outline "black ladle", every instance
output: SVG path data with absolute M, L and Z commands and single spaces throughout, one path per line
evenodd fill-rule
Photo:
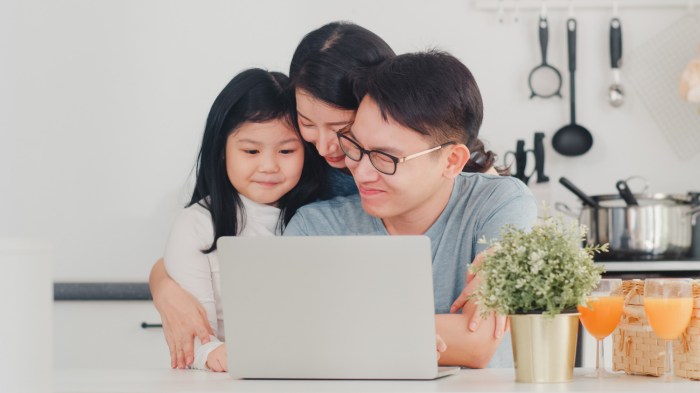
M 566 178 L 562 176 L 559 180 L 560 184 L 561 184 L 578 197 L 586 205 L 590 206 L 594 208 L 599 208 L 599 204 L 592 198 L 586 194 L 577 187 Z
M 555 151 L 566 156 L 576 156 L 584 154 L 592 147 L 593 141 L 592 135 L 587 129 L 580 125 L 576 124 L 575 97 L 575 81 L 576 59 L 576 33 L 577 23 L 574 18 L 569 18 L 567 22 L 568 52 L 568 66 L 570 74 L 570 101 L 571 123 L 560 128 L 554 135 L 552 139 L 552 145 Z

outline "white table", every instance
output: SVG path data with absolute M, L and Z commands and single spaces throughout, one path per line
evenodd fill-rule
M 700 392 L 700 381 L 685 380 L 665 385 L 659 378 L 624 375 L 616 379 L 602 380 L 582 378 L 581 375 L 592 370 L 582 369 L 575 370 L 575 379 L 572 383 L 550 384 L 527 384 L 514 382 L 514 370 L 507 369 L 463 370 L 457 374 L 433 381 L 321 381 L 299 380 L 236 380 L 224 373 L 215 373 L 191 370 L 149 369 L 57 369 L 55 376 L 55 393 L 114 393 L 217 392 L 311 392 L 476 392 L 574 392 L 581 393 L 628 392 L 641 393 L 650 392 L 695 393 Z

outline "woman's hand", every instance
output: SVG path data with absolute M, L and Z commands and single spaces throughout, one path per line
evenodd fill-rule
M 227 363 L 226 345 L 222 344 L 212 351 L 207 357 L 206 366 L 209 370 L 217 372 L 225 372 L 228 370 Z
M 471 297 L 479 283 L 480 278 L 469 271 L 467 274 L 465 287 L 458 297 L 453 303 L 450 309 L 450 313 L 456 313 L 461 309 L 463 314 L 467 317 L 468 325 L 468 329 L 473 332 L 477 330 L 481 323 L 481 314 L 477 302 Z M 501 338 L 505 333 L 509 331 L 509 322 L 506 316 L 499 315 L 494 313 L 495 322 L 494 337 Z M 473 261 L 472 266 L 476 266 L 483 263 L 483 256 L 480 252 Z
M 447 350 L 447 346 L 446 344 L 439 334 L 436 334 L 436 342 L 437 358 L 439 361 L 441 353 L 446 351 Z
M 172 368 L 184 368 L 192 364 L 194 357 L 194 338 L 198 336 L 202 344 L 209 342 L 212 331 L 207 318 L 206 312 L 199 302 L 167 275 L 162 258 L 154 266 L 151 273 L 150 284 L 154 304 L 161 316 L 165 338 L 169 348 Z

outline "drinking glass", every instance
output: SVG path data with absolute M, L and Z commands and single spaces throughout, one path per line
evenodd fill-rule
M 657 279 L 646 279 L 644 290 L 644 307 L 647 319 L 655 334 L 666 342 L 666 366 L 664 376 L 664 381 L 672 381 L 678 379 L 673 377 L 673 352 L 672 341 L 678 338 L 686 329 L 690 321 L 693 309 L 692 286 L 692 280 L 684 278 L 661 278 Z
M 594 373 L 584 375 L 585 377 L 602 378 L 618 377 L 619 375 L 605 371 L 604 362 L 604 339 L 612 333 L 619 323 L 622 314 L 624 299 L 620 289 L 622 283 L 621 279 L 601 279 L 595 290 L 586 298 L 587 306 L 577 306 L 580 313 L 580 319 L 585 329 L 597 340 L 596 353 L 596 368 Z

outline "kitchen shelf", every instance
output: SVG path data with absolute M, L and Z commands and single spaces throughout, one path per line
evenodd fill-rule
M 613 9 L 613 7 L 622 8 L 685 8 L 691 10 L 696 10 L 700 9 L 700 0 L 474 0 L 473 3 L 475 8 L 479 10 L 498 10 L 509 11 L 517 9 L 520 10 L 541 10 L 544 2 L 546 5 L 547 10 L 567 10 L 571 7 L 574 9 Z

